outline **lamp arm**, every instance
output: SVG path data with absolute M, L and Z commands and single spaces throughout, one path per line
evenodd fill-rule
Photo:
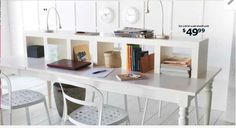
M 60 16 L 57 9 L 55 7 L 55 10 L 57 14 L 59 21 L 59 28 L 61 29 L 62 28 L 61 23 Z
M 51 9 L 54 9 L 56 12 L 57 16 L 59 20 L 59 28 L 61 29 L 62 28 L 60 18 L 60 16 L 56 8 L 54 7 L 52 7 L 48 9 L 47 18 L 47 30 L 49 30 L 49 16 Z
M 231 0 L 227 3 L 229 5 L 235 0 Z
M 159 0 L 161 7 L 161 9 L 162 13 L 161 11 L 162 17 L 162 35 L 164 35 L 164 12 L 162 0 Z
M 149 0 L 147 0 L 146 11 L 145 13 L 149 13 L 150 12 L 149 7 Z

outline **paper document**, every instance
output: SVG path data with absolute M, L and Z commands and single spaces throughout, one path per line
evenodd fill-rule
M 96 68 L 92 68 L 87 71 L 83 74 L 84 76 L 93 77 L 104 78 L 112 72 L 114 70 L 111 68 L 104 68 L 106 67 L 102 68 L 98 67 Z

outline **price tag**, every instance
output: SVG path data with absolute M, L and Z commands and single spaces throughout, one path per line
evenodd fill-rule
M 196 36 L 200 33 L 204 33 L 205 32 L 205 28 L 183 28 L 182 31 L 183 29 L 183 33 L 188 34 L 190 36 Z
M 206 32 L 206 28 L 210 27 L 208 26 L 210 25 L 179 25 L 180 29 L 181 28 L 183 33 L 190 36 L 194 36 L 193 37 L 198 35 L 202 33 L 205 33 Z

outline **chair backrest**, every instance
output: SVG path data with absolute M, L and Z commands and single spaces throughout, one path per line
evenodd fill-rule
M 98 125 L 101 125 L 102 116 L 103 102 L 103 96 L 102 92 L 92 85 L 91 84 L 83 83 L 76 83 L 76 82 L 63 79 L 59 78 L 58 81 L 60 85 L 63 95 L 64 106 L 63 109 L 63 117 L 65 122 L 68 118 L 73 124 L 80 125 L 84 123 L 80 122 L 79 122 L 73 119 L 68 115 L 67 108 L 67 100 L 76 104 L 82 105 L 85 106 L 92 106 L 97 108 L 98 112 Z M 73 86 L 82 88 L 86 89 L 86 92 L 90 91 L 94 93 L 97 97 L 97 100 L 95 101 L 89 101 L 77 99 L 70 96 L 66 94 L 63 88 L 62 84 L 68 84 Z
M 2 103 L 2 99 L 3 91 L 7 93 L 8 94 L 9 104 L 8 103 L 9 106 L 9 110 L 11 107 L 11 99 L 12 97 L 11 96 L 12 88 L 10 80 L 6 74 L 4 74 L 0 69 L 0 108 L 2 106 L 1 101 Z M 6 81 L 6 85 L 5 83 Z M 3 80 L 5 81 L 2 81 Z

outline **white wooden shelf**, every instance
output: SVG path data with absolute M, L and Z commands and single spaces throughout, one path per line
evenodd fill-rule
M 153 39 L 131 38 L 116 37 L 100 36 L 75 35 L 74 32 L 64 31 L 52 33 L 48 33 L 36 31 L 28 31 L 24 33 L 25 51 L 25 56 L 27 56 L 27 45 L 37 44 L 47 46 L 47 44 L 62 44 L 64 48 L 62 52 L 64 58 L 71 59 L 73 58 L 73 47 L 81 43 L 89 43 L 90 52 L 93 62 L 100 65 L 104 64 L 103 59 L 103 52 L 106 51 L 113 50 L 114 46 L 114 43 L 119 43 L 120 45 L 122 61 L 122 68 L 125 69 L 126 59 L 126 51 L 125 46 L 127 43 L 132 44 L 148 45 L 154 48 L 155 57 L 155 61 L 154 72 L 156 73 L 160 73 L 160 66 L 162 59 L 168 56 L 172 55 L 172 48 L 184 48 L 191 49 L 192 67 L 192 77 L 197 78 L 204 74 L 207 69 L 208 45 L 208 39 L 189 39 L 174 37 L 169 40 Z M 47 54 L 46 49 L 44 54 Z

